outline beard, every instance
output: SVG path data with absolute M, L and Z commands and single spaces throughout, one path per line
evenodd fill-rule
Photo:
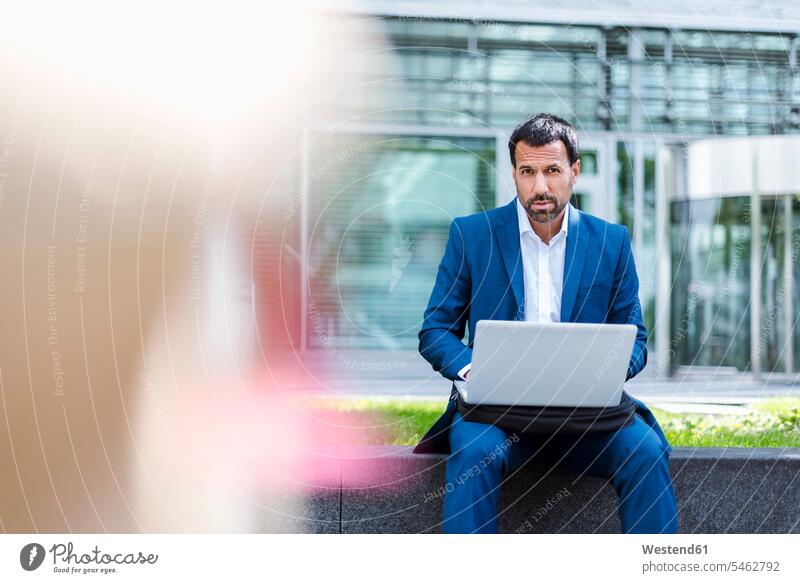
M 548 194 L 544 195 L 538 195 L 527 201 L 522 201 L 523 207 L 531 220 L 540 223 L 548 223 L 556 218 L 567 206 L 569 199 L 560 204 L 557 197 Z M 533 208 L 533 204 L 538 202 L 548 202 L 553 204 L 554 208 L 550 211 L 537 210 Z

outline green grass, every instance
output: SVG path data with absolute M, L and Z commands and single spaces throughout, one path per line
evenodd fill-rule
M 775 399 L 762 402 L 737 415 L 717 415 L 690 413 L 672 413 L 651 407 L 671 444 L 676 447 L 800 447 L 800 399 Z M 349 443 L 415 445 L 444 410 L 446 402 L 391 399 L 306 399 L 304 404 L 312 409 L 326 411 L 338 416 L 339 423 L 348 429 L 342 434 L 341 441 Z
M 655 408 L 651 408 L 672 446 L 701 447 L 800 447 L 800 399 L 774 399 L 755 404 L 741 415 L 713 415 L 669 413 Z

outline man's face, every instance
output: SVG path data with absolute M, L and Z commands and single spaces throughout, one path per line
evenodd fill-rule
M 566 147 L 560 139 L 542 146 L 530 146 L 521 141 L 517 143 L 515 151 L 516 164 L 513 176 L 520 201 L 532 220 L 539 223 L 547 223 L 559 216 L 569 202 L 575 182 L 580 172 L 580 160 L 576 160 L 574 164 L 570 165 Z

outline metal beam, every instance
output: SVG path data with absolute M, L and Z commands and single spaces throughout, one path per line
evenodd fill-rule
M 674 284 L 671 275 L 671 254 L 668 194 L 672 187 L 674 172 L 672 152 L 663 144 L 657 143 L 656 148 L 655 182 L 656 186 L 655 201 L 655 260 L 656 264 L 654 285 L 655 291 L 654 337 L 655 341 L 655 381 L 667 377 L 670 371 L 671 291 Z
M 792 247 L 792 196 L 784 196 L 782 201 L 783 205 L 784 227 L 784 270 L 783 277 L 784 281 L 783 290 L 783 324 L 785 339 L 783 350 L 785 373 L 792 373 L 794 368 L 793 359 L 793 337 L 794 333 L 793 322 L 794 312 L 796 308 L 793 299 L 794 263 L 795 259 Z
M 762 257 L 760 241 L 761 227 L 761 203 L 758 182 L 758 158 L 754 146 L 751 150 L 752 170 L 752 186 L 750 219 L 751 233 L 750 276 L 750 317 L 751 351 L 750 357 L 751 369 L 754 379 L 759 379 L 761 371 L 761 280 Z
M 571 4 L 566 8 L 560 8 L 551 2 L 528 2 L 522 7 L 517 3 L 497 1 L 469 5 L 465 9 L 465 2 L 442 1 L 334 0 L 317 0 L 320 11 L 380 16 L 392 16 L 410 19 L 428 19 L 483 23 L 504 22 L 534 24 L 558 24 L 572 26 L 632 27 L 710 31 L 794 33 L 800 30 L 800 11 L 797 17 L 774 18 L 769 11 L 762 8 L 738 15 L 732 9 L 697 13 L 697 4 L 692 4 L 692 10 L 667 12 L 661 12 L 644 5 L 641 10 L 632 9 L 628 3 L 616 7 L 606 4 L 587 3 L 579 8 Z M 776 2 L 776 11 L 781 5 Z

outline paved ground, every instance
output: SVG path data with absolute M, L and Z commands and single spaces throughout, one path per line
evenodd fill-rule
M 720 377 L 673 379 L 662 382 L 636 378 L 626 384 L 626 391 L 650 404 L 674 411 L 718 413 L 739 412 L 741 406 L 764 399 L 782 397 L 800 398 L 800 379 L 777 376 L 754 379 L 748 374 L 737 374 Z M 449 394 L 450 382 L 444 379 L 389 379 L 373 380 L 335 378 L 327 379 L 312 391 L 313 395 L 342 398 L 401 398 L 431 400 L 445 400 Z

